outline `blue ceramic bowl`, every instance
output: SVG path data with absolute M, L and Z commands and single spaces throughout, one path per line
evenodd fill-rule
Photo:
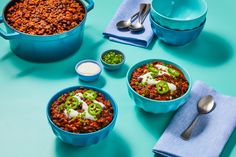
M 78 1 L 82 6 L 85 10 L 85 16 L 79 25 L 72 29 L 68 31 L 59 34 L 49 35 L 33 35 L 24 33 L 19 31 L 15 29 L 10 25 L 8 23 L 6 19 L 6 15 L 9 8 L 19 0 L 15 1 L 9 1 L 0 17 L 0 24 L 4 22 L 7 32 L 0 28 L 0 36 L 9 41 L 10 43 L 10 47 L 14 54 L 23 59 L 34 62 L 51 62 L 63 59 L 75 53 L 81 46 L 83 37 L 86 18 L 88 12 L 93 9 L 94 5 L 93 0 L 84 0 L 88 3 L 87 7 L 82 1 Z
M 83 60 L 79 62 L 78 62 L 75 67 L 75 71 L 76 71 L 78 75 L 81 80 L 86 82 L 90 82 L 94 81 L 98 79 L 102 71 L 102 69 L 99 63 L 93 60 Z M 88 62 L 94 63 L 98 65 L 100 69 L 100 71 L 94 74 L 87 75 L 79 72 L 77 69 L 82 63 L 85 63 Z
M 100 59 L 105 69 L 112 71 L 113 70 L 118 70 L 119 69 L 124 65 L 125 61 L 125 56 L 121 51 L 113 49 L 109 50 L 108 50 L 102 53 L 100 57 Z M 112 51 L 118 54 L 121 54 L 123 57 L 123 59 L 121 63 L 117 64 L 109 64 L 104 61 L 103 61 L 102 57 L 109 52 Z
M 199 27 L 189 30 L 177 30 L 169 29 L 165 27 L 162 26 L 154 21 L 152 17 L 150 17 L 151 26 L 154 33 L 160 40 L 167 44 L 175 46 L 181 46 L 189 43 L 198 37 L 202 30 L 203 30 L 205 24 L 205 20 Z
M 130 96 L 134 101 L 137 107 L 141 108 L 142 109 L 147 112 L 154 113 L 166 113 L 177 109 L 187 101 L 190 95 L 190 91 L 192 86 L 192 82 L 190 76 L 186 70 L 184 69 L 179 65 L 170 61 L 165 60 L 161 59 L 148 59 L 139 62 L 132 66 L 129 70 L 126 77 L 126 80 L 128 88 L 128 92 Z M 149 63 L 154 61 L 158 61 L 163 62 L 167 64 L 171 64 L 173 65 L 183 72 L 184 75 L 189 83 L 189 87 L 186 93 L 182 96 L 178 98 L 171 100 L 165 101 L 155 100 L 144 97 L 136 92 L 137 91 L 133 90 L 129 83 L 132 74 L 134 70 L 141 66 L 141 65 Z
M 150 13 L 153 18 L 155 22 L 159 23 L 161 25 L 171 29 L 184 30 L 191 29 L 195 28 L 199 26 L 205 21 L 207 12 L 207 4 L 205 0 L 153 0 L 152 3 L 152 7 Z
M 90 146 L 90 145 L 98 143 L 98 142 L 106 137 L 110 132 L 113 128 L 115 124 L 117 118 L 118 110 L 117 106 L 113 98 L 106 92 L 100 89 L 94 87 L 86 86 L 74 86 L 62 90 L 57 93 L 52 97 L 48 103 L 46 111 L 47 118 L 50 125 L 55 135 L 56 136 L 62 141 L 65 143 L 70 144 L 76 146 L 82 146 L 80 147 L 86 146 Z M 90 133 L 85 133 L 77 134 L 66 131 L 60 128 L 52 122 L 50 114 L 50 108 L 53 101 L 54 101 L 63 94 L 68 92 L 73 91 L 80 88 L 81 87 L 83 87 L 87 89 L 91 89 L 101 93 L 105 96 L 105 98 L 111 102 L 114 112 L 113 120 L 112 120 L 110 124 L 100 130 Z

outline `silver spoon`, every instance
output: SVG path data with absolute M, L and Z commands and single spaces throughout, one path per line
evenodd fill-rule
M 202 97 L 198 103 L 197 110 L 198 108 L 198 113 L 197 115 L 188 128 L 181 134 L 181 138 L 185 140 L 189 140 L 190 137 L 193 129 L 197 123 L 200 115 L 209 113 L 214 110 L 214 109 L 216 105 L 215 105 L 213 97 L 210 95 Z
M 119 30 L 124 29 L 130 28 L 129 27 L 131 24 L 133 20 L 134 22 L 134 18 L 135 20 L 139 13 L 140 12 L 138 12 L 136 13 L 133 15 L 132 15 L 130 19 L 126 20 L 122 20 L 118 22 L 117 23 L 116 25 L 117 29 L 121 29 Z
M 129 27 L 135 19 L 139 16 L 140 12 L 140 9 L 138 12 L 131 16 L 131 18 L 127 20 L 122 20 L 118 22 L 117 22 L 116 26 L 118 30 L 119 29 L 120 30 L 129 28 Z M 141 7 L 139 8 L 143 10 L 146 6 L 146 4 L 142 3 L 139 5 Z
M 135 24 L 131 24 L 129 27 L 130 30 L 134 32 L 145 30 L 144 29 L 143 23 L 150 10 L 151 6 L 150 4 L 145 4 L 145 8 L 142 8 L 140 5 L 140 8 L 138 20 Z

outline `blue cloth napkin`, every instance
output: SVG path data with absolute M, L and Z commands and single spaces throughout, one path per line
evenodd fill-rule
M 160 154 L 166 156 L 197 157 L 215 157 L 219 156 L 223 148 L 230 136 L 234 129 L 236 125 L 236 98 L 220 94 L 210 87 L 204 83 L 200 81 L 196 81 L 192 89 L 190 97 L 188 101 L 183 107 L 179 109 L 166 129 L 163 134 L 155 145 L 153 149 L 153 153 Z M 206 115 L 201 116 L 197 124 L 192 133 L 192 135 L 189 141 L 182 140 L 180 136 L 182 132 L 186 129 L 193 119 L 197 112 L 197 103 L 201 97 L 205 96 L 207 95 L 212 95 L 216 103 L 216 108 L 210 113 Z
M 109 24 L 105 30 L 103 34 L 105 37 L 112 41 L 128 44 L 141 47 L 148 47 L 153 37 L 153 33 L 149 19 L 149 14 L 146 18 L 143 24 L 145 28 L 144 32 L 140 33 L 132 33 L 129 31 L 119 31 L 116 27 L 116 23 L 120 21 L 121 20 L 126 20 L 130 18 L 133 14 L 139 11 L 139 7 L 140 3 L 150 3 L 150 1 L 148 0 L 124 0 Z

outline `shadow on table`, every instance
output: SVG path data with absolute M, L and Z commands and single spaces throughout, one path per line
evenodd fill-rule
M 149 133 L 155 137 L 155 139 L 159 139 L 160 135 L 161 136 L 168 124 L 174 114 L 174 112 L 170 112 L 165 114 L 154 114 L 146 112 L 143 110 L 137 107 L 135 107 L 135 112 L 137 117 L 139 121 Z
M 234 129 L 234 131 L 231 135 L 222 152 L 221 153 L 220 157 L 229 157 L 232 151 L 236 145 L 236 129 Z
M 93 36 L 89 34 L 84 36 L 83 42 L 79 50 L 74 54 L 63 60 L 55 62 L 49 63 L 35 63 L 26 61 L 21 59 L 13 54 L 13 52 L 8 52 L 4 57 L 0 58 L 0 62 L 9 62 L 9 64 L 11 64 L 20 72 L 16 74 L 16 78 L 24 77 L 28 75 L 35 77 L 38 77 L 46 79 L 59 79 L 75 77 L 76 76 L 75 67 L 76 63 L 81 60 L 86 59 L 98 60 L 99 51 L 99 47 L 104 43 L 105 39 L 102 39 L 98 41 L 94 41 Z M 92 31 L 90 30 L 94 28 L 89 27 L 87 31 Z M 6 72 L 10 69 L 5 68 Z
M 216 66 L 222 64 L 228 60 L 233 56 L 233 49 L 229 42 L 227 40 L 220 36 L 216 34 L 209 32 L 203 31 L 199 37 L 194 41 L 187 45 L 178 47 L 170 46 L 167 45 L 161 42 L 160 43 L 159 45 L 168 53 L 169 53 L 178 58 L 181 58 L 192 63 L 197 64 L 204 66 Z
M 129 70 L 129 66 L 126 64 L 124 64 L 121 68 L 121 69 L 116 70 L 112 71 L 104 69 L 104 71 L 105 73 L 113 78 L 124 78 L 125 77 L 128 70 Z
M 100 78 L 99 79 L 95 81 L 91 82 L 85 82 L 81 80 L 78 78 L 78 83 L 81 85 L 85 85 L 94 86 L 98 88 L 101 88 L 105 86 L 106 84 L 106 80 L 102 75 L 98 77 Z
M 129 145 L 126 142 L 119 134 L 113 131 L 108 136 L 108 137 L 99 143 L 95 145 L 88 147 L 76 147 L 66 144 L 62 142 L 57 138 L 55 141 L 55 153 L 57 157 L 91 157 L 95 156 L 104 157 L 132 157 Z
M 151 42 L 147 48 L 148 50 L 152 50 L 155 44 L 156 44 L 157 38 L 158 37 L 154 36 Z

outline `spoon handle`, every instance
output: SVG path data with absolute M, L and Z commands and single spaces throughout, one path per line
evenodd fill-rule
M 151 6 L 150 4 L 146 4 L 145 10 L 144 10 L 143 14 L 142 14 L 140 19 L 141 19 L 140 23 L 142 24 L 144 21 L 150 10 Z
M 187 129 L 181 134 L 181 138 L 184 140 L 189 140 L 190 137 L 192 133 L 193 128 L 194 128 L 198 121 L 200 114 L 198 114 L 194 119 Z
M 147 4 L 143 3 L 141 3 L 139 8 L 139 12 L 138 21 L 139 22 L 141 23 L 142 19 L 142 16 L 145 12 Z

